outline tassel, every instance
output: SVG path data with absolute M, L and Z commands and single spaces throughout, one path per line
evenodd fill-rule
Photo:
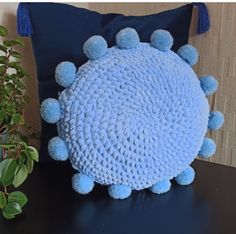
M 17 31 L 20 36 L 31 36 L 33 32 L 32 30 L 32 26 L 30 17 L 30 13 L 29 13 L 27 3 L 19 3 L 17 11 Z
M 192 5 L 198 7 L 198 28 L 197 30 L 198 34 L 204 33 L 208 31 L 210 27 L 210 20 L 208 11 L 207 6 L 203 3 L 196 2 L 191 4 L 194 4 Z

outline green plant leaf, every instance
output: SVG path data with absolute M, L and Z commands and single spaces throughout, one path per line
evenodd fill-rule
M 8 198 L 8 202 L 11 203 L 11 202 L 15 202 L 19 204 L 21 208 L 28 202 L 28 200 L 25 194 L 19 191 L 15 191 L 15 192 L 10 193 Z
M 24 125 L 25 121 L 24 116 L 22 114 L 20 117 L 19 125 Z
M 21 168 L 24 163 L 25 165 L 25 161 L 21 164 L 19 163 L 16 168 L 15 171 L 15 175 L 18 173 Z M 19 162 L 19 161 L 18 160 L 18 162 Z
M 8 93 L 12 93 L 15 89 L 14 85 L 11 83 L 9 83 L 5 85 L 5 88 Z
M 1 182 L 3 186 L 8 186 L 13 183 L 14 178 L 14 174 L 16 167 L 16 161 L 13 159 L 4 159 L 0 164 L 0 174 Z
M 28 173 L 32 173 L 34 165 L 34 160 L 30 158 L 27 158 L 26 164 L 28 171 Z
M 2 45 L 0 45 L 0 50 L 6 53 L 7 53 L 7 48 L 6 48 Z
M 15 176 L 14 180 L 12 184 L 13 184 L 15 188 L 19 187 L 26 179 L 28 174 L 28 170 L 26 166 L 26 165 L 23 164 L 15 175 Z
M 7 36 L 8 35 L 8 31 L 5 27 L 0 25 L 0 36 Z
M 3 209 L 6 205 L 6 198 L 5 194 L 1 191 L 0 192 L 0 209 Z
M 31 159 L 32 159 L 37 162 L 39 161 L 39 155 L 37 149 L 31 146 L 28 146 L 27 151 L 27 152 Z
M 3 210 L 3 216 L 6 218 L 14 218 L 16 214 L 17 215 L 19 214 L 22 213 L 22 210 L 20 205 L 16 202 L 11 202 L 7 203 L 7 204 Z
M 3 211 L 2 213 L 4 218 L 9 219 L 14 219 L 15 217 L 15 215 L 11 215 L 4 210 Z
M 10 159 L 6 159 L 2 161 L 1 160 L 0 167 L 0 178 L 2 178 L 2 174 L 3 174 L 5 169 L 8 164 Z
M 20 65 L 20 63 L 18 62 L 10 62 L 8 63 L 9 67 L 16 69 L 18 69 Z M 17 75 L 16 78 L 18 78 Z
M 0 64 L 7 64 L 8 62 L 8 58 L 5 56 L 0 56 Z
M 18 37 L 19 38 L 14 39 L 14 42 L 18 45 L 24 46 L 25 45 L 23 40 L 22 39 Z
M 25 152 L 23 151 L 22 150 L 18 160 L 18 165 L 19 169 L 24 163 L 25 165 L 25 163 L 27 156 Z
M 19 113 L 15 113 L 17 114 L 14 114 L 12 118 L 12 122 L 15 124 L 18 124 L 19 123 L 21 119 L 21 115 Z
M 14 81 L 18 79 L 15 73 L 9 75 L 9 80 L 10 80 Z
M 21 140 L 27 143 L 28 143 L 28 137 L 20 132 L 18 132 L 18 134 Z
M 7 47 L 7 48 L 12 46 L 10 40 L 4 40 L 3 43 L 4 46 Z
M 24 46 L 24 45 L 23 41 L 19 38 L 12 40 L 5 40 L 3 41 L 3 45 L 6 47 L 11 47 L 17 45 Z
M 19 78 L 15 80 L 15 82 L 20 89 L 25 89 L 26 87 L 23 83 L 23 82 L 19 80 Z M 24 76 L 24 75 L 23 74 L 23 76 Z
M 21 58 L 21 54 L 20 53 L 16 51 L 13 51 L 10 53 L 12 57 L 17 58 Z
M 0 110 L 0 123 L 4 120 L 5 112 L 2 110 Z
M 26 142 L 25 141 L 21 141 L 17 143 L 20 145 L 25 149 L 28 147 Z
M 3 76 L 6 72 L 6 66 L 0 66 L 0 76 Z

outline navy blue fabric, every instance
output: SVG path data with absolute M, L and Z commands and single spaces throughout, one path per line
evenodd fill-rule
M 44 99 L 50 97 L 57 98 L 61 88 L 56 84 L 54 76 L 54 71 L 57 64 L 63 61 L 70 61 L 79 67 L 88 60 L 83 53 L 83 43 L 91 36 L 97 34 L 102 35 L 107 41 L 109 46 L 115 45 L 115 36 L 118 31 L 126 27 L 132 27 L 136 29 L 139 34 L 141 41 L 149 41 L 151 33 L 157 29 L 165 29 L 169 31 L 174 38 L 174 46 L 171 48 L 175 51 L 181 46 L 188 42 L 189 30 L 192 14 L 192 4 L 185 5 L 176 9 L 171 10 L 155 14 L 143 16 L 125 16 L 121 14 L 102 14 L 85 9 L 79 8 L 64 4 L 56 3 L 29 3 L 27 5 L 30 15 L 33 32 L 32 41 L 37 67 L 40 103 Z M 41 144 L 40 156 L 41 161 L 49 161 L 47 146 L 49 139 L 57 135 L 56 126 L 48 124 L 42 121 Z

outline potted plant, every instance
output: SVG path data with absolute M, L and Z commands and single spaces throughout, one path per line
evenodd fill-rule
M 32 172 L 35 161 L 38 161 L 38 151 L 33 147 L 28 145 L 28 141 L 30 133 L 30 127 L 25 123 L 24 114 L 24 107 L 29 102 L 29 98 L 25 93 L 24 79 L 30 78 L 26 71 L 22 68 L 20 60 L 22 55 L 15 49 L 19 46 L 25 46 L 22 40 L 18 38 L 13 40 L 9 40 L 5 38 L 8 34 L 7 28 L 0 26 L 0 36 L 4 39 L 0 46 L 0 209 L 4 218 L 11 219 L 22 212 L 22 207 L 26 204 L 28 200 L 25 194 L 19 191 L 15 191 L 26 179 L 28 175 Z

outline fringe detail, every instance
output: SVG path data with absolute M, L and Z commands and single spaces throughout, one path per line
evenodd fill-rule
M 33 33 L 31 21 L 30 16 L 30 14 L 28 10 L 28 3 L 19 3 L 17 11 L 17 31 L 20 36 L 24 36 L 27 37 L 32 35 Z
M 198 8 L 198 26 L 197 30 L 198 34 L 200 34 L 204 33 L 208 31 L 210 27 L 210 20 L 208 11 L 207 7 L 204 3 L 194 2 L 195 3 L 191 3 Z

